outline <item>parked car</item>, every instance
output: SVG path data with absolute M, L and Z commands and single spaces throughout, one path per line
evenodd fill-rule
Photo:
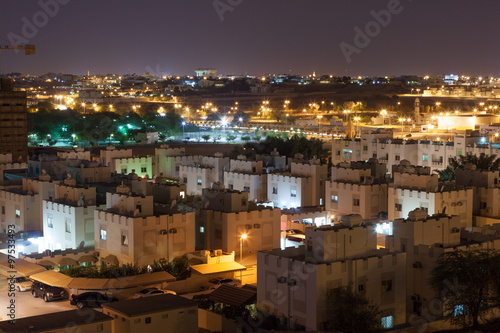
M 231 279 L 224 279 L 219 277 L 217 278 L 213 278 L 209 280 L 207 285 L 202 287 L 202 290 L 212 290 L 216 289 L 222 285 L 225 284 L 231 285 L 237 287 L 241 287 L 241 283 L 239 280 Z
M 16 290 L 20 292 L 29 291 L 31 290 L 31 287 L 33 282 L 25 277 L 16 277 L 15 282 L 16 286 Z
M 118 299 L 110 297 L 104 294 L 97 292 L 87 292 L 77 295 L 71 295 L 70 300 L 70 305 L 75 305 L 79 308 L 88 307 L 99 307 L 103 304 L 114 302 L 118 301 Z
M 285 231 L 285 237 L 290 240 L 292 241 L 301 242 L 305 242 L 305 234 L 303 231 L 296 229 L 289 229 Z
M 34 281 L 31 287 L 31 292 L 34 298 L 40 297 L 44 299 L 45 302 L 53 301 L 54 300 L 61 299 L 65 298 L 65 290 L 61 288 L 57 287 L 50 286 L 40 282 L 36 281 Z
M 166 294 L 171 294 L 175 295 L 177 294 L 173 291 L 167 290 L 161 290 L 157 288 L 147 288 L 140 291 L 135 294 L 134 298 L 139 298 L 152 296 Z

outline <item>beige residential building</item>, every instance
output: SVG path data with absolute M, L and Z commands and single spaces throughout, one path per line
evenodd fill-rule
M 476 166 L 468 165 L 462 169 L 460 168 L 456 170 L 456 183 L 460 185 L 471 187 L 473 190 L 473 202 L 468 204 L 473 206 L 473 215 L 491 218 L 500 218 L 500 171 L 494 171 L 478 170 L 474 168 Z
M 166 294 L 152 297 L 147 297 L 116 302 L 103 305 L 103 314 L 114 318 L 112 329 L 113 333 L 171 332 L 194 333 L 198 333 L 198 306 L 196 302 L 177 295 Z
M 375 226 L 368 225 L 360 226 L 349 225 L 345 220 L 346 225 L 332 227 L 306 228 L 306 245 L 295 248 L 291 247 L 284 250 L 261 251 L 257 255 L 258 285 L 257 304 L 258 308 L 285 321 L 290 328 L 301 328 L 308 331 L 316 331 L 325 329 L 329 316 L 327 305 L 328 295 L 336 288 L 352 284 L 354 292 L 362 293 L 377 305 L 381 311 L 381 323 L 384 328 L 390 328 L 404 324 L 406 317 L 406 253 L 391 253 L 387 250 L 376 250 L 376 239 Z
M 156 260 L 163 258 L 169 261 L 176 257 L 195 250 L 195 213 L 182 213 L 173 208 L 167 212 L 157 213 L 154 208 L 153 197 L 133 195 L 127 186 L 122 185 L 116 188 L 116 193 L 107 193 L 106 209 L 96 209 L 94 219 L 95 249 L 100 253 L 100 257 L 106 262 L 105 258 L 111 255 L 108 261 L 112 263 L 128 263 L 140 265 L 152 264 Z
M 87 184 L 103 182 L 105 183 L 110 181 L 111 177 L 111 167 L 103 165 L 97 161 L 81 160 L 67 160 L 67 165 L 66 169 L 69 174 L 80 184 Z
M 111 171 L 118 173 L 124 174 L 135 173 L 140 177 L 144 177 L 153 178 L 153 157 L 149 156 L 147 157 L 133 157 L 115 158 L 114 161 L 115 168 Z
M 428 283 L 430 275 L 422 277 L 422 255 L 426 254 L 425 260 L 426 264 L 434 268 L 434 262 L 438 257 L 429 257 L 429 249 L 433 248 L 438 245 L 442 248 L 452 248 L 460 245 L 460 220 L 458 216 L 438 215 L 428 216 L 424 210 L 417 209 L 409 213 L 408 219 L 396 219 L 393 224 L 394 232 L 394 236 L 387 237 L 387 247 L 390 249 L 407 253 L 407 283 L 406 298 L 407 322 L 411 322 L 412 318 L 417 315 L 422 317 L 422 305 L 428 307 L 430 302 L 433 298 L 433 292 Z M 423 254 L 420 249 L 424 250 Z
M 458 215 L 460 218 L 460 228 L 472 227 L 472 215 L 473 189 L 454 184 L 444 184 L 438 185 L 438 175 L 432 174 L 429 167 L 416 167 L 409 165 L 408 161 L 402 161 L 399 166 L 393 169 L 394 182 L 388 191 L 388 219 L 391 221 L 398 218 L 406 218 L 410 212 L 417 208 L 425 210 L 429 215 L 438 214 L 443 212 L 449 215 Z
M 44 249 L 54 250 L 69 249 L 76 249 L 82 246 L 89 247 L 94 246 L 94 211 L 97 207 L 96 196 L 96 187 L 77 186 L 75 179 L 66 179 L 62 185 L 55 185 L 55 196 L 47 200 L 43 200 L 42 208 L 43 220 Z
M 315 206 L 315 202 L 312 191 L 313 187 L 312 182 L 312 177 L 293 175 L 290 173 L 274 173 L 267 175 L 267 199 L 274 204 L 275 207 L 286 208 L 291 208 L 307 206 Z
M 16 232 L 25 231 L 39 231 L 43 230 L 42 217 L 42 201 L 47 200 L 54 196 L 55 192 L 55 185 L 59 183 L 58 181 L 52 181 L 50 176 L 46 174 L 42 174 L 38 179 L 31 179 L 23 178 L 21 187 L 6 188 L 0 191 L 0 210 L 1 227 L 4 233 L 7 229 L 7 225 L 12 224 L 16 226 Z
M 201 209 L 201 217 L 203 232 L 202 236 L 206 249 L 220 249 L 225 252 L 230 252 L 234 251 L 239 254 L 241 249 L 243 254 L 246 255 L 262 250 L 277 248 L 280 246 L 280 221 L 281 213 L 280 209 L 262 208 L 248 202 L 248 193 L 218 188 L 215 185 L 213 189 L 204 189 L 203 196 L 203 200 L 205 209 Z M 242 239 L 242 235 L 246 235 L 246 239 Z
M 267 174 L 264 173 L 263 165 L 263 161 L 255 161 L 247 160 L 245 156 L 238 156 L 238 160 L 230 160 L 230 170 L 224 172 L 224 184 L 226 188 L 248 192 L 249 201 L 262 202 L 267 200 Z
M 311 178 L 311 191 L 313 203 L 312 206 L 324 205 L 325 201 L 324 194 L 325 196 L 325 182 L 327 178 L 328 170 L 327 165 L 321 165 L 321 160 L 314 158 L 310 160 L 304 160 L 302 155 L 295 158 L 291 163 L 291 169 L 290 171 L 292 175 L 305 176 Z
M 353 162 L 349 163 L 345 162 L 341 163 L 337 166 L 332 167 L 332 172 L 331 181 L 326 181 L 326 209 L 334 213 L 337 218 L 349 214 L 359 214 L 365 219 L 378 217 L 381 214 L 387 212 L 387 193 L 388 187 L 386 179 L 386 166 L 382 163 L 378 163 L 377 159 L 372 158 L 367 162 Z
M 117 149 L 113 146 L 107 146 L 106 149 L 101 150 L 100 153 L 100 162 L 105 166 L 109 166 L 111 171 L 112 170 L 116 170 L 116 166 L 114 160 L 118 158 L 128 158 L 133 156 L 132 153 L 132 149 Z
M 178 173 L 176 176 L 176 167 L 183 164 L 177 164 L 177 160 L 170 157 L 178 157 L 185 156 L 185 148 L 174 148 L 167 145 L 161 145 L 160 148 L 155 148 L 155 167 L 152 169 L 155 175 L 162 173 L 167 177 L 178 178 Z M 190 164 L 188 160 L 189 156 L 181 163 L 188 162 L 187 164 Z

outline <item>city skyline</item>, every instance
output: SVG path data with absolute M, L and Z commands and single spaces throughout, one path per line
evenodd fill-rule
M 26 57 L 10 52 L 1 52 L 1 73 L 18 72 L 29 74 L 42 74 L 48 72 L 62 72 L 79 74 L 134 73 L 140 74 L 145 72 L 163 75 L 191 74 L 196 67 L 217 67 L 220 74 L 246 74 L 261 75 L 269 73 L 309 74 L 313 71 L 335 75 L 391 75 L 400 74 L 433 75 L 458 72 L 470 75 L 497 75 L 494 56 L 499 48 L 484 37 L 484 31 L 494 31 L 498 24 L 493 16 L 500 5 L 492 1 L 473 3 L 469 1 L 415 2 L 404 0 L 343 2 L 306 4 L 296 1 L 278 1 L 273 2 L 234 0 L 215 0 L 200 4 L 192 1 L 159 3 L 148 1 L 139 3 L 110 1 L 104 3 L 93 1 L 44 0 L 20 6 L 15 3 L 4 4 L 0 16 L 1 44 L 36 44 L 37 54 L 33 57 Z

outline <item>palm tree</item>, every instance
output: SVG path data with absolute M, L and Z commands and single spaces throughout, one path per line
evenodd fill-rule
M 453 158 L 449 160 L 449 166 L 444 170 L 438 172 L 440 179 L 445 180 L 455 180 L 455 170 L 459 168 L 463 169 L 466 165 L 470 164 L 475 166 L 477 170 L 490 171 L 500 171 L 500 158 L 497 158 L 497 155 L 487 155 L 484 153 L 482 153 L 478 156 L 469 152 L 465 155 L 461 155 Z

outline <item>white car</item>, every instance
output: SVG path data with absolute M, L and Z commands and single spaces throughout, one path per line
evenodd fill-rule
M 240 281 L 238 280 L 232 279 L 214 278 L 210 280 L 209 280 L 207 286 L 203 286 L 201 290 L 214 290 L 221 286 L 221 285 L 225 284 L 237 287 L 241 287 L 242 285 Z
M 175 295 L 177 294 L 173 291 L 167 290 L 161 290 L 157 288 L 147 288 L 140 291 L 135 294 L 134 298 L 140 298 L 158 295 L 168 294 L 172 294 Z
M 17 291 L 22 292 L 26 291 L 30 291 L 32 286 L 32 281 L 28 279 L 25 277 L 16 277 L 16 283 L 15 281 L 16 289 Z

